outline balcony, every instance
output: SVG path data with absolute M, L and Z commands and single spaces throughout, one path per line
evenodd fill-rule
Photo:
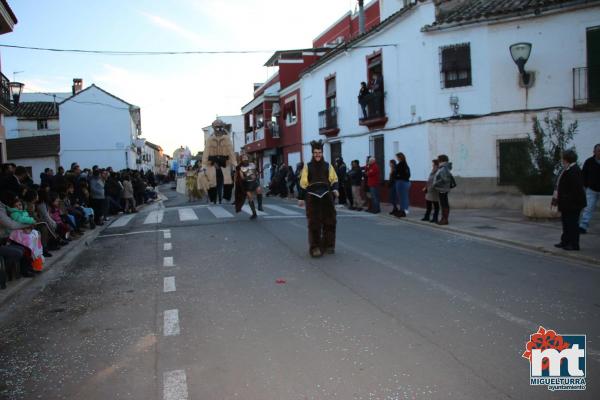
M 338 120 L 337 122 L 338 111 L 337 107 L 333 107 L 319 112 L 319 134 L 324 135 L 329 137 L 333 136 L 337 136 L 340 130 L 338 127 Z
M 252 131 L 245 133 L 245 142 L 246 144 L 254 142 L 254 132 Z
M 10 88 L 9 86 L 10 82 L 8 78 L 4 74 L 0 73 L 0 106 L 1 106 L 9 111 L 12 109 L 10 92 Z
M 255 132 L 255 139 L 256 141 L 263 140 L 265 137 L 265 131 L 264 127 L 260 127 L 262 128 L 258 128 Z
M 271 137 L 274 139 L 279 139 L 280 137 L 280 127 L 278 123 L 271 123 L 270 122 L 269 127 L 271 133 Z
M 371 130 L 381 128 L 385 126 L 388 120 L 385 113 L 385 106 L 384 101 L 385 95 L 382 93 L 372 93 L 365 97 L 363 101 L 358 103 L 359 109 L 359 125 L 366 126 Z
M 581 67 L 573 69 L 573 107 L 577 109 L 600 109 L 600 67 Z

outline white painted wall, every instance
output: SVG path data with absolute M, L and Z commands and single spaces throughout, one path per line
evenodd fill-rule
M 20 159 L 11 159 L 7 161 L 25 167 L 31 167 L 32 171 L 32 175 L 31 177 L 35 184 L 41 184 L 40 175 L 43 171 L 44 173 L 45 168 L 52 168 L 55 172 L 58 167 L 58 157 L 40 157 L 42 158 Z
M 130 113 L 128 105 L 108 95 L 97 88 L 93 86 L 60 105 L 60 116 L 61 150 L 60 158 L 62 166 L 69 166 L 73 162 L 78 162 L 83 168 L 98 165 L 102 167 L 112 166 L 116 170 L 127 168 L 136 169 L 136 154 L 133 140 L 136 136 L 136 127 Z
M 492 24 L 483 24 L 429 33 L 420 32 L 422 27 L 435 21 L 435 8 L 432 2 L 421 3 L 390 27 L 358 44 L 373 47 L 353 49 L 336 57 L 301 78 L 303 139 L 305 159 L 310 159 L 310 140 L 326 139 L 318 134 L 318 113 L 325 109 L 325 77 L 336 74 L 339 136 L 331 140 L 342 140 L 342 154 L 345 160 L 358 159 L 362 164 L 369 153 L 369 135 L 384 134 L 387 176 L 387 160 L 393 158 L 396 148 L 406 154 L 415 180 L 425 180 L 429 172 L 431 159 L 441 153 L 447 153 L 455 161 L 455 173 L 465 177 L 497 177 L 496 139 L 520 137 L 531 131 L 531 119 L 520 112 L 505 116 L 474 119 L 457 122 L 426 124 L 425 121 L 453 116 L 448 100 L 451 95 L 458 96 L 461 114 L 481 115 L 518 110 L 573 106 L 572 68 L 586 66 L 585 28 L 600 25 L 600 7 L 561 12 L 536 18 Z M 360 83 L 367 80 L 366 56 L 379 48 L 382 52 L 386 113 L 389 119 L 385 131 L 371 132 L 358 124 L 360 109 L 356 101 Z M 445 90 L 440 83 L 440 46 L 469 42 L 471 51 L 472 86 Z M 536 71 L 537 77 L 534 87 L 528 91 L 528 100 L 526 104 L 526 90 L 518 86 L 518 72 L 509 52 L 509 44 L 526 40 L 533 44 L 533 52 L 525 69 Z M 586 154 L 598 139 L 600 128 L 600 113 L 569 113 L 569 118 L 576 118 L 581 125 L 575 141 L 576 147 Z M 382 20 L 401 7 L 402 1 L 382 0 Z M 417 112 L 411 115 L 412 105 Z M 396 46 L 378 46 L 391 43 Z

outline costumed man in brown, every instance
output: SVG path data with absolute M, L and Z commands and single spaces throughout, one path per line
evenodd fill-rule
M 257 217 L 256 207 L 254 201 L 254 197 L 256 197 L 258 202 L 258 210 L 263 212 L 262 203 L 262 190 L 259 179 L 259 173 L 255 164 L 251 162 L 248 155 L 244 153 L 240 156 L 241 162 L 236 169 L 235 195 L 236 205 L 235 203 L 236 213 L 240 212 L 246 199 L 252 212 L 250 219 L 256 219 Z
M 323 160 L 323 141 L 311 141 L 312 159 L 303 168 L 300 178 L 299 206 L 306 204 L 306 212 L 308 223 L 309 253 L 313 257 L 319 257 L 326 253 L 331 254 L 335 252 L 336 219 L 335 200 L 338 195 L 338 179 L 334 167 Z
M 232 171 L 236 167 L 237 163 L 236 157 L 229 130 L 232 126 L 217 118 L 212 124 L 213 133 L 205 139 L 205 149 L 203 154 L 202 165 L 206 170 L 209 166 L 210 160 L 216 168 L 221 168 L 224 179 L 224 198 L 229 201 L 233 184 L 231 180 Z

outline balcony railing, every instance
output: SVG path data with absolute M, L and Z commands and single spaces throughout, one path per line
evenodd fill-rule
M 264 130 L 265 130 L 263 126 L 255 131 L 255 140 L 263 140 L 264 138 L 264 134 L 265 134 Z
M 0 73 L 0 104 L 7 108 L 11 108 L 10 88 L 9 85 L 10 81 L 9 80 L 4 74 Z
M 319 112 L 319 131 L 321 134 L 325 134 L 338 128 L 338 121 L 337 117 L 338 115 L 338 111 L 337 107 L 332 107 Z
M 246 144 L 254 142 L 254 132 L 252 131 L 245 133 L 245 142 Z
M 573 103 L 576 108 L 596 107 L 600 106 L 600 66 L 598 67 L 589 67 L 573 68 Z
M 384 95 L 383 93 L 371 93 L 365 97 L 362 101 L 359 101 L 359 122 L 366 122 L 370 120 L 373 120 L 385 118 Z

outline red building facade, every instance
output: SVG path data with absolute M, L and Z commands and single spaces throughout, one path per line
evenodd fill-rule
M 359 35 L 358 17 L 358 13 L 353 13 L 349 11 L 345 14 L 337 21 L 313 40 L 313 47 L 319 48 L 337 45 L 352 39 Z M 365 6 L 365 28 L 367 31 L 380 23 L 380 9 L 379 0 L 373 0 Z

